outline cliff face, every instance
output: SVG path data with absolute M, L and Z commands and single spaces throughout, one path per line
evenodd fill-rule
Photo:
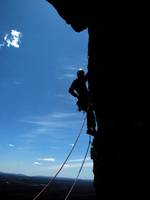
M 58 12 L 75 31 L 79 32 L 87 28 L 89 33 L 88 56 L 89 88 L 92 95 L 92 100 L 98 126 L 97 133 L 93 140 L 93 145 L 91 149 L 91 154 L 94 164 L 93 173 L 94 171 L 94 184 L 96 189 L 97 197 L 106 197 L 110 196 L 119 199 L 137 194 L 138 195 L 140 190 L 134 190 L 142 185 L 136 170 L 139 169 L 139 165 L 137 155 L 139 156 L 139 141 L 142 145 L 141 134 L 145 134 L 145 126 L 146 122 L 145 118 L 148 107 L 149 98 L 147 93 L 148 87 L 147 51 L 146 45 L 147 41 L 147 26 L 148 12 L 144 9 L 147 7 L 137 3 L 135 4 L 130 3 L 99 2 L 95 0 L 91 2 L 74 0 L 70 1 L 64 0 L 48 0 L 57 10 Z

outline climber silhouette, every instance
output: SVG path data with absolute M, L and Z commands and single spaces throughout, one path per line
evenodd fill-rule
M 79 69 L 77 72 L 77 77 L 72 83 L 69 89 L 69 93 L 73 96 L 78 99 L 76 104 L 77 104 L 79 112 L 80 111 L 88 112 L 87 113 L 87 133 L 94 136 L 96 134 L 96 130 L 95 128 L 96 126 L 94 112 L 92 108 L 92 105 L 90 101 L 90 95 L 86 85 L 87 77 L 88 79 L 88 74 L 85 75 L 85 71 L 80 68 Z

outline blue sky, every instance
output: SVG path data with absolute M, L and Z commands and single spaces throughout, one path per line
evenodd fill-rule
M 78 112 L 75 103 L 75 99 L 69 95 L 68 88 L 72 81 L 76 76 L 76 70 L 80 67 L 86 70 L 87 62 L 87 53 L 88 37 L 87 30 L 80 33 L 74 32 L 70 26 L 61 18 L 53 7 L 44 0 L 6 0 L 0 2 L 0 62 L 0 171 L 15 173 L 23 173 L 29 175 L 40 175 L 53 176 L 69 152 L 82 125 L 84 117 L 83 113 Z M 78 144 L 69 161 L 64 169 L 59 176 L 68 177 L 75 177 L 82 160 L 88 144 L 88 137 L 85 127 Z M 89 179 L 93 178 L 92 167 L 92 163 L 89 154 L 85 166 L 80 178 L 84 178 Z

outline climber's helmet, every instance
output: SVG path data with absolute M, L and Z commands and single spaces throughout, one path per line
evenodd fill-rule
M 77 72 L 77 76 L 78 78 L 86 76 L 85 75 L 85 73 L 83 69 L 81 68 L 79 68 Z

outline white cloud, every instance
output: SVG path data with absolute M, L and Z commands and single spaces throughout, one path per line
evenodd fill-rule
M 20 46 L 21 41 L 22 33 L 16 30 L 12 30 L 8 33 L 6 33 L 3 39 L 3 41 L 0 45 L 0 48 L 4 47 L 7 46 L 5 47 L 10 47 L 19 48 Z
M 52 162 L 55 162 L 57 160 L 51 157 L 48 158 L 43 158 L 37 160 Z
M 32 164 L 37 165 L 41 165 L 43 164 L 39 162 L 35 162 Z
M 73 147 L 75 145 L 73 144 L 69 144 L 69 146 Z
M 80 159 L 74 159 L 67 161 L 70 163 L 78 162 L 82 162 L 83 160 L 83 158 L 78 158 Z M 91 159 L 92 158 L 88 157 L 87 156 L 86 161 L 90 161 Z
M 13 36 L 18 38 L 19 37 L 21 33 L 15 30 L 11 30 L 11 33 Z
M 11 147 L 11 148 L 15 146 L 16 145 L 10 144 L 9 143 L 9 147 Z
M 55 118 L 68 118 L 72 117 L 77 116 L 77 113 L 66 113 L 56 112 L 52 114 L 52 117 Z
M 64 167 L 65 168 L 69 168 L 71 166 L 69 164 L 65 164 Z
M 79 163 L 72 163 L 66 164 L 65 163 L 64 168 L 80 168 L 82 163 L 81 162 Z M 84 164 L 84 168 L 89 168 L 93 167 L 93 162 L 92 161 L 90 162 L 85 162 Z M 50 166 L 49 169 L 53 169 L 56 170 L 60 169 L 61 165 L 53 165 L 55 166 Z
M 66 168 L 77 168 L 81 167 L 81 164 L 83 163 L 75 163 L 71 164 L 67 164 L 63 167 Z M 84 168 L 91 167 L 93 166 L 93 163 L 91 162 L 85 162 L 84 164 Z

